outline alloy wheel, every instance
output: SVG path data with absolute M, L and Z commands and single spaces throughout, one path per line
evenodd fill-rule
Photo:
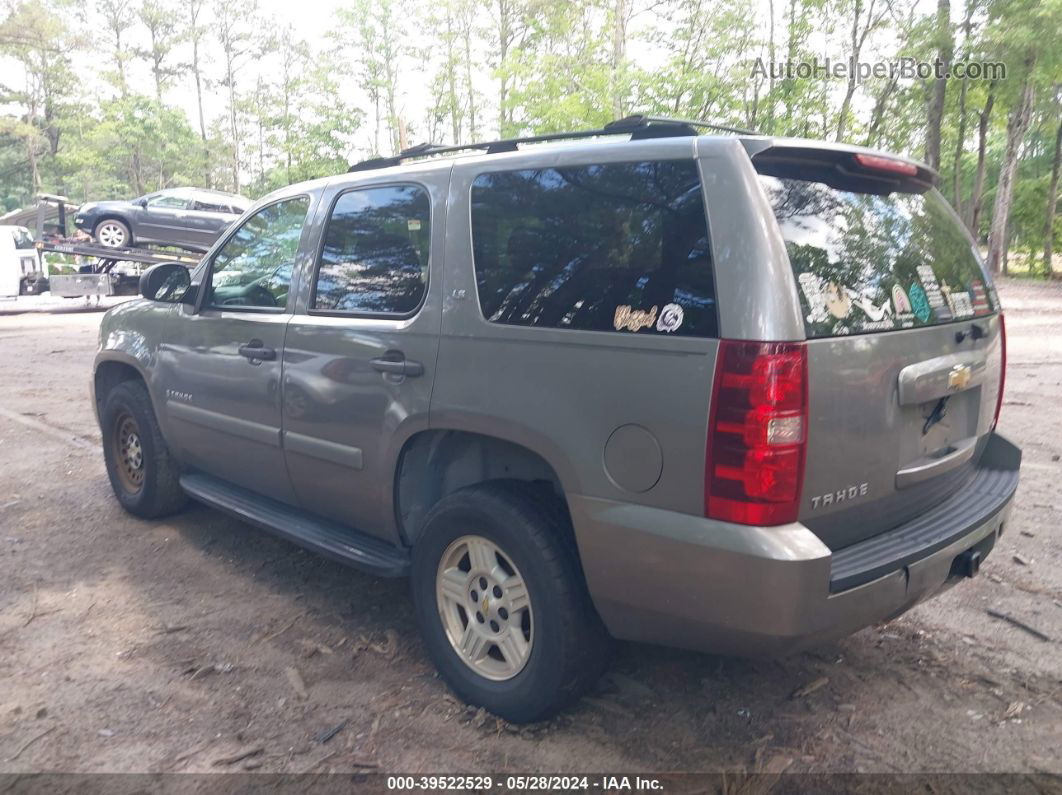
M 469 535 L 455 539 L 443 554 L 437 571 L 436 592 L 439 614 L 452 648 L 463 662 L 483 677 L 495 681 L 504 681 L 515 677 L 525 666 L 533 649 L 534 633 L 532 606 L 526 583 L 508 555 L 495 543 L 481 536 Z
M 103 245 L 109 247 L 121 247 L 126 244 L 127 233 L 123 226 L 115 222 L 105 222 L 100 225 L 96 231 L 98 242 Z

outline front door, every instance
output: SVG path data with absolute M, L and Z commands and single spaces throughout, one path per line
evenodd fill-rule
M 320 253 L 306 289 L 300 288 L 300 309 L 289 325 L 285 349 L 284 392 L 284 445 L 293 484 L 302 507 L 385 539 L 394 537 L 393 473 L 402 443 L 417 429 L 426 428 L 438 343 L 441 278 L 432 289 L 428 271 L 439 272 L 447 171 L 435 170 L 412 182 L 331 188 Z
M 295 502 L 281 448 L 280 390 L 285 329 L 291 316 L 288 295 L 294 262 L 299 249 L 310 201 L 308 196 L 299 196 L 272 203 L 248 218 L 215 253 L 205 273 L 205 292 L 199 312 L 180 317 L 182 327 L 160 351 L 159 367 L 163 380 L 165 406 L 174 442 L 182 459 L 193 467 L 249 489 L 286 502 Z

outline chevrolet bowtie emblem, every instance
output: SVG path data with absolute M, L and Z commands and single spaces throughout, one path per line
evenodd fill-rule
M 970 382 L 972 375 L 971 367 L 967 365 L 956 365 L 949 371 L 948 378 L 948 390 L 962 390 L 966 388 Z

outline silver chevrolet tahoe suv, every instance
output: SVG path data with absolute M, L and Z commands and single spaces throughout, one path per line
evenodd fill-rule
M 142 299 L 113 308 L 103 319 L 92 387 L 112 489 L 125 509 L 145 519 L 169 515 L 190 497 L 378 577 L 408 575 L 424 646 L 447 683 L 464 699 L 515 722 L 544 719 L 578 696 L 602 672 L 611 637 L 739 655 L 783 654 L 893 617 L 976 570 L 1005 528 L 1022 454 L 995 431 L 1003 390 L 1006 339 L 998 297 L 975 246 L 922 163 L 851 146 L 738 134 L 701 135 L 693 123 L 633 117 L 597 131 L 451 148 L 423 147 L 357 165 L 347 174 L 286 187 L 256 202 L 193 269 L 159 264 L 142 276 Z

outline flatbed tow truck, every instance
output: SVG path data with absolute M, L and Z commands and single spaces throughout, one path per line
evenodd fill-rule
M 48 281 L 51 294 L 58 297 L 91 297 L 137 295 L 140 272 L 143 266 L 164 263 L 179 263 L 192 268 L 200 262 L 202 255 L 146 248 L 116 248 L 78 239 L 48 236 L 36 244 L 39 251 L 82 257 L 89 261 L 79 267 L 79 273 L 50 276 Z M 135 273 L 122 272 L 117 269 L 118 263 L 135 263 Z
M 137 295 L 140 272 L 144 266 L 174 262 L 193 267 L 200 262 L 202 255 L 191 252 L 152 248 L 120 248 L 104 246 L 85 237 L 67 237 L 68 218 L 77 205 L 65 197 L 39 193 L 34 207 L 10 215 L 13 223 L 28 225 L 35 222 L 39 267 L 38 272 L 24 274 L 24 282 L 33 288 L 20 291 L 26 293 L 50 292 L 52 296 L 67 298 Z M 45 263 L 46 252 L 78 257 L 78 272 L 71 274 L 51 274 Z M 132 263 L 133 269 L 119 268 L 121 263 Z

